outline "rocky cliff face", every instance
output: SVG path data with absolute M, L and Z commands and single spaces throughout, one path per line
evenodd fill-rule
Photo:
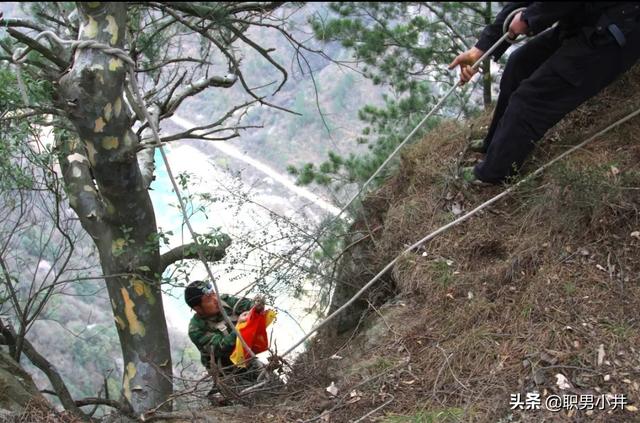
M 9 354 L 0 351 L 0 419 L 5 419 L 11 416 L 16 416 L 24 412 L 26 408 L 35 403 L 46 404 L 46 401 L 39 391 L 31 378 Z

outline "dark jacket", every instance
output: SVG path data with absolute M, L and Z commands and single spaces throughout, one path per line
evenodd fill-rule
M 550 27 L 556 22 L 562 38 L 568 38 L 580 34 L 584 34 L 590 43 L 599 44 L 618 41 L 608 26 L 613 23 L 618 27 L 623 35 L 637 29 L 639 25 L 638 20 L 640 13 L 640 2 L 549 2 L 510 2 L 498 14 L 494 22 L 484 28 L 478 41 L 475 46 L 485 52 L 503 36 L 503 24 L 508 15 L 513 11 L 522 7 L 527 7 L 523 14 L 523 20 L 528 24 L 530 31 L 529 35 L 535 35 Z M 505 42 L 497 48 L 492 55 L 496 61 L 511 45 Z

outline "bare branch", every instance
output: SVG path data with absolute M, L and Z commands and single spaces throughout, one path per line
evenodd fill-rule
M 184 80 L 186 77 L 188 72 L 185 70 L 175 83 L 171 88 L 166 96 L 165 100 L 160 108 L 160 110 L 164 111 L 168 110 L 169 104 L 176 90 L 182 85 Z M 174 74 L 176 75 L 179 73 L 177 72 Z M 172 80 L 174 79 L 176 78 L 172 78 Z
M 272 94 L 273 95 L 279 91 L 286 82 L 288 78 L 288 75 L 285 69 L 279 64 L 270 56 L 268 51 L 257 44 L 250 39 L 241 32 L 236 29 L 232 24 L 227 27 L 239 38 L 254 49 L 275 67 L 283 74 L 283 79 L 280 84 Z
M 39 107 L 41 108 L 36 109 L 20 114 L 16 114 L 10 113 L 4 116 L 0 117 L 0 121 L 22 120 L 29 117 L 45 115 L 49 114 L 54 115 L 60 116 L 61 114 L 60 110 L 49 108 L 45 108 Z
M 78 30 L 78 25 L 71 22 L 65 15 L 65 11 L 61 7 L 59 2 L 52 3 L 54 4 L 57 10 L 53 11 L 52 10 L 52 14 L 56 14 L 63 19 L 59 19 L 55 16 L 50 15 L 41 11 L 36 14 L 46 20 L 58 25 L 59 27 L 58 29 L 62 28 L 66 28 L 71 34 L 73 38 L 77 38 Z
M 233 4 L 226 5 L 214 4 L 206 6 L 190 2 L 167 2 L 163 4 L 173 9 L 194 17 L 203 18 L 215 18 L 217 14 L 223 12 L 226 14 L 232 14 L 248 12 L 266 12 L 274 10 L 284 4 L 283 2 L 240 2 Z
M 243 104 L 236 106 L 231 109 L 216 121 L 205 125 L 194 127 L 186 131 L 161 138 L 161 143 L 188 138 L 193 139 L 203 139 L 203 134 L 195 134 L 196 131 L 204 131 L 221 125 L 236 112 L 253 104 L 257 101 L 250 101 Z M 242 128 L 225 128 L 225 130 L 247 129 L 251 127 L 244 127 Z M 160 118 L 170 117 L 164 115 Z M 207 132 L 207 134 L 211 134 L 213 132 Z
M 177 63 L 188 62 L 197 63 L 201 65 L 212 65 L 212 63 L 204 60 L 188 57 L 180 58 L 169 59 L 155 64 L 149 67 L 145 68 L 140 68 L 135 70 L 136 73 L 141 73 L 148 72 L 162 68 L 170 64 Z
M 80 400 L 76 400 L 75 403 L 78 407 L 81 407 L 91 405 L 103 405 L 111 407 L 123 412 L 128 415 L 132 415 L 129 409 L 123 404 L 115 400 L 108 399 L 104 398 L 94 397 L 89 397 Z
M 203 78 L 197 81 L 187 85 L 184 89 L 175 94 L 175 99 L 166 102 L 166 107 L 163 107 L 162 113 L 163 115 L 172 114 L 185 99 L 195 95 L 207 88 L 212 87 L 217 87 L 228 88 L 234 85 L 237 80 L 236 75 L 230 74 L 224 77 L 214 76 L 207 78 Z
M 282 2 L 250 2 L 232 4 L 228 11 L 230 14 L 234 14 L 244 12 L 260 12 L 262 13 L 272 11 L 286 3 Z
M 264 127 L 260 125 L 249 125 L 247 126 L 242 126 L 227 128 L 222 128 L 202 133 L 203 132 L 197 133 L 193 132 L 198 128 L 194 128 L 182 134 L 178 134 L 160 139 L 163 144 L 168 142 L 186 139 L 196 139 L 208 141 L 226 141 L 240 136 L 238 130 L 249 129 L 258 129 Z M 233 131 L 233 133 L 223 136 L 212 137 L 209 135 L 216 133 L 224 132 L 226 131 Z
M 462 45 L 467 49 L 471 48 L 466 41 L 465 37 L 464 37 L 457 31 L 455 27 L 445 15 L 435 7 L 430 4 L 430 2 L 422 2 L 421 4 L 428 8 L 436 17 L 440 19 L 440 20 L 455 36 Z
M 40 43 L 39 42 L 12 28 L 8 28 L 7 31 L 12 37 L 21 42 L 25 44 L 32 49 L 37 51 L 43 55 L 47 59 L 55 64 L 61 69 L 65 69 L 68 65 L 68 63 L 62 59 L 51 50 Z
M 45 31 L 46 29 L 35 22 L 23 19 L 11 18 L 7 18 L 3 19 L 0 19 L 0 26 L 9 27 L 19 27 L 32 29 L 41 32 Z
M 150 3 L 162 9 L 174 17 L 177 21 L 196 32 L 200 34 L 205 38 L 212 42 L 227 59 L 228 59 L 237 75 L 244 89 L 249 95 L 262 104 L 290 113 L 301 116 L 301 114 L 280 106 L 275 105 L 264 100 L 264 97 L 258 97 L 248 85 L 242 73 L 238 62 L 217 39 L 209 34 L 206 29 L 199 28 L 187 20 L 183 19 L 172 10 L 159 3 Z
M 167 267 L 176 262 L 188 259 L 198 259 L 197 245 L 193 243 L 188 244 L 177 247 L 162 255 L 160 259 L 161 261 L 160 269 L 162 273 Z M 226 254 L 226 250 L 231 244 L 231 239 L 228 235 L 223 235 L 220 240 L 219 244 L 214 246 L 200 246 L 206 259 L 212 262 L 221 260 Z
M 3 257 L 0 256 L 0 268 L 2 269 L 3 275 L 5 279 L 3 283 L 6 287 L 9 292 L 9 298 L 13 305 L 16 316 L 18 319 L 21 327 L 24 327 L 26 325 L 25 320 L 25 313 L 19 302 L 18 293 L 17 293 L 10 274 L 6 264 Z M 16 348 L 15 352 L 13 353 L 16 360 L 19 361 L 20 349 Z M 12 344 L 15 345 L 15 342 Z

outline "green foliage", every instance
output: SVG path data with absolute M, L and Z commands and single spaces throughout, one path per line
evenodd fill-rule
M 134 6 L 128 10 L 127 17 L 127 28 L 131 34 L 135 34 L 132 47 L 135 52 L 140 55 L 140 61 L 143 68 L 152 68 L 157 61 L 161 57 L 163 49 L 165 49 L 170 37 L 169 32 L 173 26 L 164 26 L 159 29 L 155 27 L 150 31 L 144 31 L 142 24 L 142 8 Z M 159 76 L 161 68 L 157 68 L 150 71 L 150 73 L 155 79 Z
M 34 141 L 40 139 L 39 130 L 43 118 L 35 117 L 20 117 L 12 118 L 26 112 L 23 93 L 31 103 L 46 104 L 46 98 L 50 98 L 53 88 L 50 82 L 36 79 L 27 72 L 21 72 L 22 86 L 19 82 L 16 72 L 7 65 L 3 63 L 0 67 L 0 118 L 0 132 L 2 136 L 0 140 L 0 190 L 34 189 L 40 179 L 31 169 L 32 165 L 50 174 L 53 158 L 51 147 L 43 145 L 40 141 L 34 146 Z M 8 40 L 2 39 L 0 43 L 7 44 Z
M 434 281 L 443 286 L 443 287 L 447 287 L 451 284 L 453 275 L 453 271 L 449 263 L 445 260 L 432 261 L 430 267 L 434 277 Z
M 627 198 L 629 194 L 627 187 L 637 186 L 640 181 L 640 172 L 631 170 L 615 176 L 611 171 L 617 167 L 613 162 L 585 168 L 578 168 L 567 163 L 560 162 L 550 172 L 559 187 L 561 193 L 562 209 L 562 216 L 567 222 L 567 227 L 577 229 L 581 227 L 575 223 L 581 221 L 587 224 L 592 224 L 605 216 L 611 217 L 618 213 L 622 213 L 626 209 L 633 212 L 633 205 L 628 204 Z M 539 198 L 540 203 L 549 201 L 545 198 Z
M 576 293 L 576 286 L 573 282 L 569 281 L 566 281 L 563 286 L 564 290 L 568 297 Z
M 435 11 L 450 22 L 455 22 L 457 31 L 469 30 L 469 23 L 459 18 L 465 7 L 462 3 L 432 4 L 426 9 L 415 3 L 392 3 L 362 2 L 360 3 L 331 3 L 330 7 L 336 17 L 328 19 L 322 19 L 316 16 L 310 22 L 317 37 L 324 41 L 340 41 L 344 47 L 353 49 L 356 57 L 365 64 L 365 75 L 370 78 L 377 84 L 389 84 L 401 92 L 409 90 L 413 80 L 406 78 L 411 73 L 424 76 L 428 73 L 426 66 L 434 63 L 441 64 L 444 56 L 448 58 L 452 48 L 458 45 L 458 40 L 453 40 L 452 34 L 442 19 L 428 15 Z M 422 41 L 428 36 L 428 43 Z
M 532 312 L 534 308 L 534 306 L 530 304 L 526 304 L 521 311 L 521 316 L 525 318 L 526 319 L 530 318 Z
M 628 322 L 622 322 L 618 321 L 618 322 L 606 320 L 602 324 L 614 335 L 620 339 L 628 339 L 632 334 L 635 330 L 632 324 Z
M 116 364 L 111 358 L 118 356 L 118 338 L 114 325 L 96 325 L 90 329 L 83 331 L 82 337 L 72 337 L 68 338 L 69 345 L 69 354 L 73 359 L 73 363 L 76 368 L 97 373 L 106 374 L 111 370 L 115 370 Z M 71 385 L 72 394 L 77 398 L 95 395 L 96 384 L 93 380 L 85 378 L 80 378 L 76 384 Z M 114 394 L 120 391 L 115 389 L 111 390 L 114 386 L 110 386 L 111 393 Z M 80 326 L 78 330 L 83 330 Z
M 335 222 L 334 222 L 332 227 L 328 228 L 324 237 L 323 237 L 318 241 L 322 247 L 315 251 L 313 256 L 314 260 L 321 262 L 326 258 L 333 258 L 345 247 L 341 235 L 347 233 L 349 226 L 347 222 L 340 220 Z
M 120 226 L 120 237 L 114 240 L 112 244 L 111 252 L 114 257 L 118 257 L 125 253 L 128 247 L 133 244 L 133 240 L 131 235 L 133 228 L 125 226 Z
M 352 50 L 355 58 L 363 65 L 364 73 L 374 84 L 388 86 L 393 94 L 385 97 L 383 107 L 366 106 L 359 111 L 359 119 L 368 124 L 356 141 L 369 147 L 367 154 L 340 157 L 334 153 L 318 167 L 311 163 L 304 164 L 300 168 L 288 167 L 289 173 L 296 176 L 298 184 L 305 185 L 312 183 L 337 188 L 346 183 L 362 183 L 370 177 L 436 103 L 440 95 L 440 87 L 454 85 L 457 74 L 448 70 L 447 65 L 457 53 L 472 43 L 481 27 L 491 16 L 491 10 L 481 3 L 444 2 L 440 3 L 389 3 L 363 2 L 359 3 L 331 3 L 330 8 L 333 14 L 329 17 L 315 16 L 309 20 L 316 37 L 325 42 L 335 41 Z M 464 112 L 473 112 L 475 107 L 466 105 L 470 96 L 464 95 L 443 105 L 445 114 L 452 114 L 454 106 L 463 105 Z M 437 123 L 438 117 L 426 122 L 427 131 Z M 344 95 L 349 91 L 343 88 Z
M 23 145 L 26 139 L 28 139 L 30 128 L 29 124 L 24 120 L 19 120 L 13 125 L 9 125 L 5 123 L 0 123 L 0 130 L 2 134 L 0 141 L 0 189 L 7 190 L 25 188 L 30 188 L 34 185 L 31 177 L 20 164 L 20 159 L 23 157 L 26 150 Z M 21 99 L 17 84 L 17 80 L 8 67 L 0 67 L 0 84 L 3 88 L 0 93 L 0 116 L 3 116 L 12 111 L 17 109 Z

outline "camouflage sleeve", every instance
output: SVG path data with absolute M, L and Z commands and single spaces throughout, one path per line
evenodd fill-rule
M 208 361 L 208 355 L 212 348 L 215 356 L 220 357 L 229 356 L 235 346 L 236 335 L 232 333 L 225 335 L 221 330 L 207 331 L 203 322 L 199 320 L 191 320 L 189 327 L 189 337 L 201 353 L 203 364 Z
M 213 334 L 207 332 L 204 324 L 201 320 L 192 319 L 189 325 L 189 329 L 188 334 L 192 342 L 196 345 L 199 350 L 203 351 L 204 347 L 211 341 Z
M 236 335 L 233 333 L 226 335 L 219 331 L 215 331 L 217 332 L 212 335 L 209 345 L 213 346 L 213 352 L 216 357 L 228 357 L 232 352 L 235 346 L 236 342 Z
M 243 312 L 248 311 L 254 306 L 253 301 L 247 298 L 239 298 L 234 296 L 228 295 L 222 295 L 221 297 L 233 310 L 233 307 L 238 315 Z

